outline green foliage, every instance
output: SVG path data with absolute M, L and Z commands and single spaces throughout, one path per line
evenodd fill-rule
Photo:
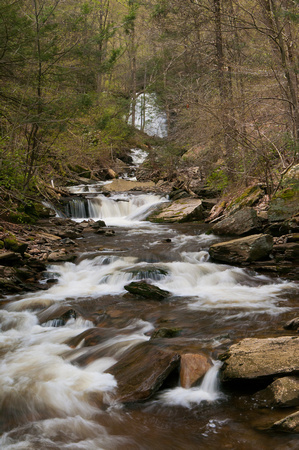
M 222 192 L 227 187 L 229 183 L 229 179 L 227 174 L 220 168 L 216 168 L 208 177 L 207 180 L 207 184 L 209 188 L 218 190 Z

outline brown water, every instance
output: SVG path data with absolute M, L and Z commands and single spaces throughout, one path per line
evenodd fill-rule
M 49 268 L 48 277 L 58 276 L 59 282 L 48 290 L 11 298 L 5 309 L 0 310 L 1 338 L 0 352 L 2 357 L 0 379 L 1 422 L 3 432 L 0 444 L 3 449 L 128 449 L 156 450 L 215 449 L 296 449 L 299 442 L 295 436 L 264 431 L 267 425 L 292 410 L 278 411 L 258 408 L 249 394 L 228 392 L 221 386 L 184 390 L 176 386 L 166 389 L 147 402 L 128 406 L 115 403 L 112 396 L 116 381 L 104 371 L 118 360 L 126 349 L 149 339 L 154 328 L 175 327 L 181 330 L 177 338 L 159 340 L 159 346 L 192 351 L 203 351 L 214 360 L 232 344 L 245 337 L 281 336 L 286 334 L 282 327 L 285 322 L 298 314 L 298 286 L 293 282 L 271 278 L 238 268 L 208 262 L 207 248 L 218 238 L 204 234 L 206 228 L 196 224 L 160 225 L 133 223 L 131 227 L 114 227 L 116 234 L 110 237 L 86 233 L 83 239 L 78 241 L 82 254 L 76 263 L 57 264 Z M 146 278 L 158 286 L 171 292 L 171 299 L 162 302 L 133 300 L 125 295 L 124 285 L 132 280 Z M 68 320 L 65 326 L 55 327 L 53 321 L 39 326 L 35 315 L 43 308 L 66 304 L 75 308 L 83 316 Z M 101 330 L 101 340 L 91 347 L 70 348 L 66 342 L 95 325 Z

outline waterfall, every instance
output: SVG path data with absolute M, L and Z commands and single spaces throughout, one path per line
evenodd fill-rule
M 161 203 L 167 201 L 166 199 L 154 194 L 142 194 L 138 195 L 128 194 L 118 194 L 108 198 L 103 195 L 99 195 L 95 197 L 84 199 L 80 198 L 71 200 L 66 207 L 66 215 L 74 220 L 78 221 L 90 218 L 94 220 L 104 220 L 107 225 L 125 226 L 140 225 L 149 213 Z
M 159 107 L 157 99 L 157 95 L 153 93 L 143 93 L 138 95 L 136 101 L 135 124 L 136 128 L 141 129 L 146 133 L 151 136 L 156 136 L 162 138 L 167 137 L 167 118 L 165 113 Z M 145 116 L 145 122 L 143 117 Z
M 220 392 L 219 388 L 218 373 L 221 366 L 221 362 L 217 361 L 206 373 L 200 386 L 188 389 L 183 388 L 179 387 L 172 389 L 166 391 L 159 396 L 161 402 L 169 406 L 182 406 L 187 408 L 191 408 L 194 405 L 202 403 L 204 401 L 209 402 L 213 402 L 220 398 L 224 398 L 224 395 Z

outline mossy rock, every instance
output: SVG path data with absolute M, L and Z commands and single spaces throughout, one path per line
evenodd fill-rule
M 1 239 L 0 241 L 0 249 L 3 249 L 4 247 L 4 243 Z
M 233 200 L 232 201 L 227 207 L 228 211 L 234 211 L 237 209 L 244 208 L 242 207 L 247 206 L 249 207 L 255 205 L 265 194 L 264 190 L 259 185 L 255 185 L 248 188 L 237 198 Z
M 276 194 L 271 200 L 269 209 L 268 214 L 269 222 L 277 222 L 286 220 L 299 213 L 299 189 L 291 188 L 286 188 Z
M 55 213 L 52 209 L 45 206 L 41 203 L 39 202 L 35 202 L 35 203 L 28 205 L 25 206 L 25 213 L 27 214 L 35 220 L 35 218 L 48 218 L 54 215 L 55 215 Z
M 28 247 L 28 244 L 20 242 L 16 239 L 15 235 L 11 234 L 9 237 L 4 239 L 4 245 L 7 250 L 10 250 L 17 253 L 24 254 Z
M 24 212 L 10 212 L 7 217 L 7 220 L 10 222 L 18 224 L 32 224 L 36 223 L 36 219 L 33 217 Z

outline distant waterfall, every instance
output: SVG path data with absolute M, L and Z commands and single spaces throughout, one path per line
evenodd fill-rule
M 161 110 L 158 104 L 156 94 L 152 93 L 143 93 L 138 95 L 136 100 L 135 123 L 135 127 L 142 130 L 146 133 L 151 136 L 156 136 L 162 138 L 166 138 L 168 133 L 167 126 L 167 118 L 166 113 Z

